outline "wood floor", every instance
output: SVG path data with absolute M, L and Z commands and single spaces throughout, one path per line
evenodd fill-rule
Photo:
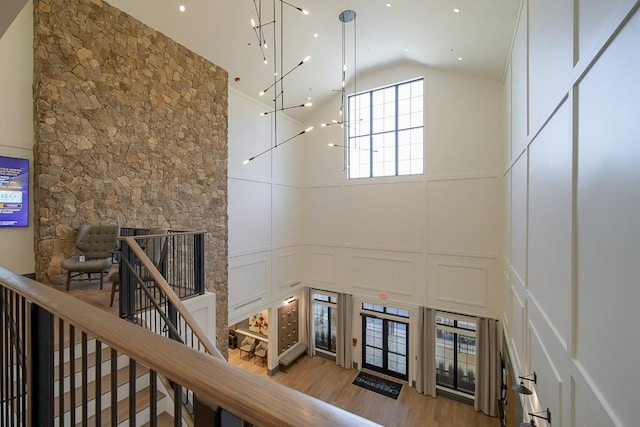
M 302 356 L 284 372 L 278 372 L 272 377 L 267 376 L 266 369 L 259 362 L 254 364 L 252 359 L 246 360 L 246 355 L 240 360 L 239 349 L 229 350 L 229 362 L 235 365 L 299 391 L 389 427 L 399 426 L 444 427 L 499 427 L 499 421 L 474 410 L 472 406 L 441 397 L 434 398 L 420 394 L 405 383 L 397 400 L 392 399 L 352 384 L 359 371 L 346 369 L 336 366 L 335 362 L 318 357 Z
M 392 399 L 351 384 L 359 371 L 353 370 L 346 370 L 323 358 L 302 356 L 284 372 L 280 371 L 273 376 L 268 376 L 265 367 L 258 362 L 254 363 L 253 359 L 240 359 L 239 350 L 229 349 L 229 362 L 246 370 L 357 414 L 388 427 L 400 426 L 405 427 L 499 427 L 499 421 L 474 410 L 472 406 L 441 397 L 434 398 L 420 394 L 405 383 L 397 400 Z M 104 290 L 99 290 L 99 281 L 72 281 L 69 294 L 117 316 L 118 297 L 117 293 L 113 308 L 109 307 L 110 284 L 105 281 Z

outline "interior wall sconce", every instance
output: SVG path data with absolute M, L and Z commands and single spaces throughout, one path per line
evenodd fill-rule
M 535 385 L 537 382 L 537 377 L 536 372 L 532 372 L 534 373 L 522 376 L 517 377 L 521 380 L 520 383 L 512 386 L 512 389 L 518 393 L 526 395 L 530 395 L 533 393 L 532 392 L 529 388 L 524 385 L 524 380 L 533 382 Z
M 547 408 L 546 411 L 530 413 L 527 414 L 531 417 L 529 422 L 522 423 L 521 422 L 520 427 L 536 427 L 536 424 L 534 418 L 538 418 L 546 420 L 550 425 L 551 423 L 551 414 L 549 408 Z M 539 414 L 545 414 L 545 416 L 541 415 Z
M 289 297 L 284 300 L 286 304 L 290 304 L 292 302 L 296 300 L 297 299 L 293 296 L 291 296 Z

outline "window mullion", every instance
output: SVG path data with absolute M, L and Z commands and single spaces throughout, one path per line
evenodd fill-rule
M 399 95 L 399 85 L 395 85 L 395 118 L 394 116 L 395 121 L 394 125 L 395 147 L 395 176 L 399 176 L 399 159 L 398 161 L 399 153 L 398 145 L 399 141 L 398 133 L 399 119 L 399 103 L 398 99 Z
M 453 385 L 454 390 L 458 390 L 458 354 L 457 350 L 458 346 L 458 335 L 456 332 L 454 335 L 453 357 L 454 363 L 454 370 Z
M 370 114 L 369 121 L 369 157 L 370 177 L 373 177 L 373 137 L 373 91 L 369 91 L 369 116 Z

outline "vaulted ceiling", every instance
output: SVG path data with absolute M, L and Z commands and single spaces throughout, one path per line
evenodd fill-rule
M 274 82 L 274 61 L 280 76 L 289 71 L 305 57 L 310 56 L 310 60 L 284 78 L 284 105 L 298 105 L 310 101 L 320 105 L 341 85 L 342 41 L 342 24 L 338 18 L 340 12 L 349 9 L 356 11 L 357 19 L 344 25 L 348 84 L 353 78 L 354 69 L 360 76 L 372 71 L 402 63 L 415 63 L 496 80 L 502 80 L 514 29 L 520 1 L 516 0 L 292 0 L 284 3 L 276 0 L 106 0 L 112 4 L 229 71 L 229 85 L 266 103 L 272 102 L 273 92 L 261 98 L 257 94 Z M 261 22 L 268 47 L 264 52 L 268 64 L 264 64 L 258 38 L 251 24 L 252 17 L 257 23 Z M 289 110 L 293 117 L 303 120 L 311 115 L 313 108 Z M 307 10 L 309 15 L 301 13 L 291 5 Z M 185 12 L 179 10 L 182 4 Z

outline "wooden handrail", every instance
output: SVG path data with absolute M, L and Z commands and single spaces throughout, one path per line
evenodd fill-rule
M 206 334 L 199 325 L 166 280 L 158 270 L 152 261 L 138 243 L 134 237 L 126 237 L 125 240 L 142 265 L 146 268 L 151 278 L 155 283 L 157 287 L 161 289 L 169 301 L 178 312 L 193 331 L 208 353 L 222 360 L 225 360 L 215 345 Z M 155 237 L 151 235 L 143 237 Z M 166 237 L 166 235 L 162 235 L 159 237 Z
M 249 372 L 162 336 L 156 334 L 96 308 L 84 302 L 0 267 L 0 284 L 23 296 L 27 301 L 41 307 L 105 344 L 194 392 L 199 399 L 208 405 L 221 407 L 254 425 L 279 427 L 286 426 L 378 426 L 378 424 Z

